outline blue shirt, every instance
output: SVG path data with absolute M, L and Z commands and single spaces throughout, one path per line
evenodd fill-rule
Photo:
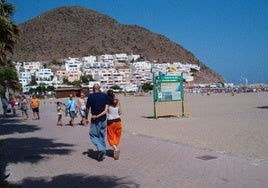
M 93 115 L 97 115 L 104 111 L 105 109 L 106 104 L 111 104 L 113 103 L 113 99 L 104 93 L 100 92 L 95 92 L 97 93 L 93 93 L 89 94 L 87 101 L 86 106 L 87 109 L 91 109 L 91 114 Z M 93 122 L 101 121 L 105 121 L 106 119 L 106 114 L 100 117 L 95 120 L 90 120 Z
M 76 101 L 74 99 L 70 99 L 66 101 L 65 105 L 68 107 L 69 111 L 75 111 L 76 109 L 76 105 L 77 107 Z

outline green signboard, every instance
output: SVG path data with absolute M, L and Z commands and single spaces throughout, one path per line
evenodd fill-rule
M 173 101 L 183 100 L 183 80 L 182 76 L 167 76 L 161 75 L 163 76 L 157 76 L 156 75 L 154 85 L 155 83 L 155 94 L 154 99 L 156 102 L 160 102 Z
M 182 116 L 184 116 L 184 100 L 183 81 L 183 77 L 182 75 L 178 76 L 169 76 L 163 75 L 155 76 L 155 72 L 153 71 L 152 70 L 153 76 L 153 84 L 154 104 L 154 115 L 155 119 L 157 117 L 156 112 L 156 103 L 160 104 L 164 104 L 166 102 L 176 102 L 181 101 L 181 106 Z

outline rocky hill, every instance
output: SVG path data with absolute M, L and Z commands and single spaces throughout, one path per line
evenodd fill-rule
M 70 57 L 80 57 L 94 55 L 122 53 L 133 54 L 138 54 L 148 60 L 161 63 L 168 62 L 176 62 L 197 64 L 201 67 L 201 71 L 195 74 L 195 83 L 209 83 L 223 81 L 222 77 L 201 62 L 191 53 L 178 44 L 171 41 L 166 37 L 152 32 L 136 25 L 124 25 L 109 17 L 92 10 L 87 9 L 80 7 L 60 7 L 47 12 L 19 25 L 21 32 L 19 40 L 15 47 L 14 54 L 10 57 L 15 61 L 50 61 Z

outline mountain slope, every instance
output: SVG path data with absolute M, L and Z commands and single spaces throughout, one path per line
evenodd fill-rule
M 176 62 L 198 64 L 201 68 L 201 72 L 196 75 L 196 82 L 203 83 L 223 81 L 222 77 L 207 67 L 202 63 L 191 53 L 178 44 L 174 43 L 164 36 L 152 32 L 136 25 L 124 25 L 109 17 L 98 12 L 80 7 L 60 7 L 47 12 L 31 20 L 19 25 L 21 32 L 20 38 L 15 47 L 14 53 L 11 58 L 15 61 L 50 61 L 54 59 L 60 59 L 70 57 L 80 57 L 94 55 L 122 53 L 133 54 L 138 54 L 150 61 L 163 62 Z

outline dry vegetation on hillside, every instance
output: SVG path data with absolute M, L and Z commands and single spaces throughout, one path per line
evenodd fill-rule
M 171 41 L 166 37 L 152 32 L 136 25 L 124 25 L 109 17 L 98 12 L 80 7 L 61 7 L 47 12 L 33 19 L 19 25 L 21 32 L 19 41 L 15 48 L 15 52 L 11 58 L 15 61 L 48 61 L 70 57 L 78 57 L 94 55 L 122 53 L 133 54 L 138 54 L 150 61 L 163 62 L 177 62 L 197 64 L 201 67 L 201 72 L 197 73 L 195 82 L 204 83 L 222 81 L 222 77 L 207 67 L 202 63 L 191 53 L 178 44 Z

